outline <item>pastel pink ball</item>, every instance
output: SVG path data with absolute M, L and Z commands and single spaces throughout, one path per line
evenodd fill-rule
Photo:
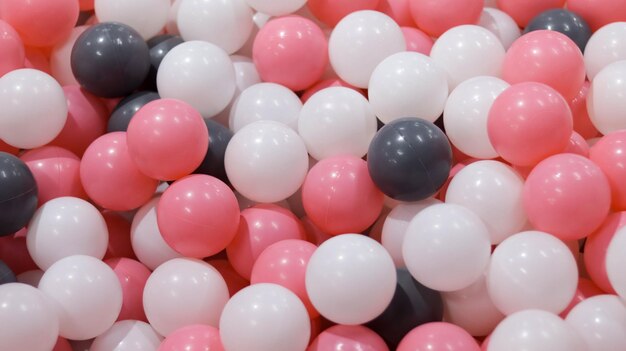
M 214 327 L 206 325 L 190 325 L 178 329 L 170 333 L 160 345 L 158 351 L 224 351 L 218 329 Z
M 621 211 L 609 214 L 600 227 L 589 236 L 585 242 L 583 259 L 585 268 L 592 281 L 602 290 L 606 293 L 615 294 L 615 291 L 608 278 L 606 267 L 606 255 L 608 247 L 616 232 L 621 228 L 626 225 L 626 212 Z
M 147 281 L 151 273 L 149 269 L 141 263 L 135 260 L 128 258 L 112 258 L 104 261 L 113 270 L 121 284 L 123 298 L 122 307 L 119 315 L 117 321 L 128 320 L 137 320 L 147 322 L 147 318 L 143 306 L 143 292 Z
M 350 326 L 346 325 L 335 325 L 320 333 L 312 342 L 307 351 L 328 351 L 332 350 L 351 351 L 390 351 L 382 338 L 369 328 L 359 325 Z
M 626 210 L 626 182 L 624 182 L 626 175 L 626 169 L 623 167 L 626 162 L 626 130 L 617 130 L 604 136 L 597 142 L 593 146 L 590 151 L 590 159 L 599 166 L 607 177 L 611 186 L 612 198 L 612 209 L 616 211 L 621 211 Z
M 554 8 L 562 8 L 566 1 L 564 0 L 526 0 L 522 1 L 516 0 L 498 0 L 496 1 L 498 8 L 505 12 L 515 20 L 520 27 L 525 27 L 532 18 L 544 11 Z
M 426 55 L 430 55 L 431 50 L 434 44 L 434 40 L 427 34 L 420 30 L 416 28 L 410 27 L 401 27 L 402 32 L 406 42 L 407 51 L 412 51 L 420 53 Z
M 465 24 L 477 24 L 483 9 L 483 0 L 412 0 L 410 7 L 414 21 L 421 30 L 433 37 L 440 37 L 444 32 L 453 27 Z
M 396 351 L 480 351 L 481 349 L 476 340 L 467 332 L 463 329 L 453 324 L 442 322 L 434 322 L 421 325 L 413 329 L 403 338 Z
M 5 21 L 0 20 L 0 56 L 3 60 L 0 60 L 0 76 L 1 76 L 13 70 L 24 67 L 25 53 L 25 47 L 19 35 L 12 26 Z
M 312 14 L 318 19 L 331 27 L 333 27 L 343 18 L 352 12 L 364 10 L 375 10 L 379 4 L 379 0 L 308 0 L 307 5 Z

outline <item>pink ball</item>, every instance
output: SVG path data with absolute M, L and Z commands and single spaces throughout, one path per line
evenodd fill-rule
M 330 78 L 318 82 L 304 91 L 304 92 L 301 96 L 302 103 L 306 103 L 307 100 L 313 95 L 319 91 L 331 87 L 343 87 L 350 88 L 360 93 L 365 96 L 365 92 L 361 89 L 353 86 L 349 84 L 338 78 Z
M 324 159 L 320 161 L 311 168 L 302 187 L 302 199 L 305 211 L 310 220 L 323 231 L 332 235 L 348 233 L 360 233 L 373 224 L 380 214 L 383 207 L 384 195 L 374 184 L 369 174 L 366 161 L 353 156 L 339 156 Z
M 87 200 L 87 195 L 81 183 L 80 174 L 80 159 L 70 151 L 56 146 L 46 146 L 30 150 L 26 152 L 20 157 L 26 164 L 32 172 L 38 187 L 38 207 L 46 202 L 55 198 L 66 196 L 78 197 Z
M 264 283 L 272 283 L 280 285 L 290 290 L 294 293 L 301 299 L 308 311 L 310 318 L 318 317 L 320 313 L 316 311 L 311 302 L 306 291 L 305 280 L 305 275 L 308 262 L 310 258 L 317 246 L 303 240 L 283 240 L 269 246 L 259 255 L 254 264 L 251 275 L 251 284 Z
M 524 166 L 531 166 L 551 155 L 562 152 L 568 144 L 573 129 L 571 112 L 566 102 L 557 91 L 550 87 L 541 83 L 527 82 L 512 85 L 501 93 L 495 100 L 489 112 L 487 123 L 489 139 L 494 148 L 503 159 L 515 165 Z
M 375 10 L 379 4 L 379 0 L 308 0 L 307 5 L 312 14 L 321 21 L 331 27 L 333 27 L 343 18 L 352 12 L 364 10 Z
M 563 153 L 572 153 L 580 155 L 586 157 L 590 156 L 589 155 L 590 148 L 586 140 L 579 134 L 575 132 L 572 132 L 568 146 L 564 149 Z
M 306 89 L 321 78 L 328 63 L 328 44 L 324 34 L 317 24 L 303 17 L 297 16 L 287 16 L 271 20 L 261 28 L 254 41 L 253 48 L 253 59 L 262 81 L 281 84 L 295 91 Z
M 410 6 L 411 0 L 381 0 L 377 10 L 386 14 L 395 20 L 398 25 L 401 26 L 415 27 L 416 25 L 414 21 L 410 10 Z
M 66 122 L 62 130 L 59 134 L 50 144 L 62 147 L 67 149 L 79 156 L 82 156 L 87 148 L 94 140 L 106 133 L 106 127 L 109 116 L 108 111 L 100 99 L 76 85 L 71 85 L 63 87 L 67 102 L 68 108 L 68 113 Z
M 609 244 L 619 229 L 626 225 L 626 212 L 618 212 L 609 214 L 600 227 L 595 232 L 588 236 L 585 243 L 583 256 L 585 268 L 591 280 L 603 291 L 610 294 L 615 294 L 615 291 L 610 282 L 607 275 L 606 264 L 606 255 Z
M 598 136 L 598 131 L 593 124 L 590 119 L 587 108 L 587 98 L 590 86 L 590 82 L 586 80 L 578 93 L 569 103 L 573 118 L 573 127 L 576 132 L 580 134 L 583 138 L 588 139 Z
M 24 67 L 29 68 L 36 69 L 44 72 L 48 74 L 51 74 L 50 62 L 48 57 L 44 50 L 40 48 L 30 47 L 25 47 L 25 54 Z
M 116 212 L 106 210 L 101 213 L 106 222 L 109 235 L 109 241 L 107 251 L 104 258 L 125 258 L 136 259 L 135 253 L 133 252 L 130 235 L 131 231 L 131 222 Z
M 431 49 L 434 44 L 434 40 L 428 35 L 422 31 L 416 28 L 410 27 L 401 27 L 402 32 L 406 42 L 407 51 L 412 51 L 420 53 L 426 55 L 430 55 Z
M 335 325 L 320 333 L 313 341 L 306 351 L 328 351 L 332 350 L 351 351 L 390 351 L 382 338 L 372 330 L 366 327 L 358 325 L 351 326 L 345 325 Z
M 598 166 L 588 159 L 582 156 L 574 154 L 559 154 L 547 158 L 536 166 L 528 176 L 524 185 L 523 196 L 524 208 L 530 222 L 535 229 L 552 234 L 563 240 L 572 240 L 584 238 L 597 229 L 607 216 L 609 211 L 611 198 L 609 183 L 606 177 Z
M 250 285 L 250 282 L 237 273 L 227 259 L 215 258 L 210 258 L 205 261 L 210 264 L 221 274 L 224 279 L 226 283 L 231 297 L 244 288 Z
M 626 21 L 626 2 L 619 0 L 568 0 L 567 3 L 568 10 L 580 15 L 589 25 L 593 31 L 594 31 L 607 24 L 614 22 Z M 534 3 L 557 3 L 563 4 L 566 0 L 553 0 L 547 1 L 539 0 L 535 0 Z M 512 0 L 507 0 L 512 3 L 518 1 Z M 552 6 L 556 8 L 560 6 Z
M 0 76 L 1 76 L 13 70 L 24 67 L 25 53 L 24 45 L 19 35 L 11 25 L 0 19 L 0 57 L 2 58 L 0 61 Z
M 499 9 L 505 12 L 515 20 L 520 27 L 525 27 L 532 18 L 544 11 L 554 8 L 562 8 L 567 0 L 526 0 L 522 1 L 516 0 L 497 0 L 496 2 Z
M 75 0 L 11 0 L 0 2 L 0 11 L 3 19 L 15 28 L 26 45 L 40 47 L 53 45 L 60 40 L 69 34 L 76 23 L 79 15 L 79 3 Z
M 114 272 L 119 279 L 122 289 L 123 300 L 121 310 L 117 321 L 126 320 L 137 320 L 147 322 L 146 315 L 143 306 L 143 291 L 147 281 L 151 273 L 147 267 L 135 260 L 127 258 L 112 258 L 104 261 Z
M 597 142 L 593 146 L 590 151 L 590 159 L 599 166 L 607 177 L 611 186 L 612 204 L 612 209 L 616 211 L 622 211 L 626 210 L 626 182 L 624 182 L 626 175 L 626 170 L 623 165 L 626 163 L 626 130 L 619 130 L 610 133 L 604 136 Z
M 223 250 L 233 239 L 238 229 L 240 213 L 236 197 L 232 190 L 220 180 L 211 176 L 198 174 L 188 176 L 178 180 L 168 187 L 163 194 L 157 206 L 157 220 L 159 229 L 163 237 L 169 246 L 186 257 L 203 258 L 213 255 Z
M 301 220 L 305 230 L 306 236 L 306 240 L 318 246 L 327 240 L 333 237 L 333 236 L 329 234 L 324 232 L 318 227 L 305 215 Z
M 182 101 L 174 99 L 159 99 L 148 103 L 139 110 L 132 118 L 127 130 L 128 148 L 131 157 L 141 172 L 153 178 L 161 180 L 175 180 L 190 174 L 201 164 L 206 154 L 209 143 L 208 129 L 200 113 L 190 105 Z
M 227 248 L 228 260 L 236 271 L 243 277 L 247 279 L 251 278 L 252 269 L 255 262 L 259 256 L 266 248 L 275 243 L 283 240 L 294 239 L 303 240 L 305 236 L 304 230 L 302 225 L 296 216 L 288 210 L 276 205 L 270 204 L 260 204 L 246 209 L 241 212 L 241 221 L 235 237 Z
M 190 325 L 177 329 L 169 334 L 161 344 L 158 351 L 224 351 L 218 329 L 208 325 L 201 325 Z
M 412 0 L 411 5 L 411 10 L 413 18 L 418 27 L 430 36 L 437 37 L 453 27 L 465 24 L 477 24 L 483 9 L 483 0 Z
M 103 135 L 94 141 L 86 150 L 81 161 L 80 172 L 81 180 L 87 194 L 95 203 L 104 208 L 119 211 L 124 211 L 137 208 L 149 201 L 156 189 L 159 182 L 141 173 L 132 161 L 128 151 L 127 144 L 126 132 L 116 132 Z
M 538 30 L 527 33 L 515 40 L 507 51 L 502 66 L 502 76 L 504 80 L 512 84 L 531 81 L 546 84 L 558 91 L 565 99 L 570 100 L 577 96 L 585 81 L 586 76 L 583 56 L 577 45 L 565 35 L 555 31 L 547 30 Z
M 474 338 L 463 329 L 453 324 L 442 322 L 434 322 L 421 325 L 413 329 L 403 338 L 396 351 L 481 351 L 480 347 Z

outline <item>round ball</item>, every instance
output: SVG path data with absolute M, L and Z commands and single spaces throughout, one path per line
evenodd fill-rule
M 102 334 L 96 337 L 90 347 L 90 351 L 103 351 L 116 350 L 123 351 L 132 349 L 138 351 L 145 351 L 154 350 L 158 348 L 163 338 L 148 324 L 142 321 L 128 320 L 124 320 L 115 323 L 112 327 Z
M 626 60 L 621 60 L 608 65 L 598 72 L 591 82 L 591 86 L 587 98 L 587 110 L 591 121 L 594 127 L 603 134 L 608 134 L 615 131 L 626 129 L 626 124 L 619 113 L 626 105 L 623 101 L 622 97 L 626 90 L 622 83 L 626 76 Z
M 25 226 L 30 220 L 37 209 L 38 197 L 38 190 L 36 181 L 33 174 L 25 163 L 18 158 L 10 154 L 4 152 L 0 152 L 0 236 L 4 236 L 13 234 Z
M 465 24 L 473 24 L 478 22 L 483 6 L 483 1 L 477 0 L 441 0 L 437 1 L 423 0 L 415 0 L 411 1 L 410 8 L 413 19 L 419 28 L 428 34 L 433 37 L 439 37 L 448 29 Z
M 594 32 L 588 42 L 584 52 L 584 60 L 587 76 L 592 81 L 598 73 L 605 67 L 612 63 L 626 59 L 626 42 L 625 38 L 626 32 L 626 22 L 616 22 L 608 24 Z
M 145 105 L 150 102 L 160 98 L 157 93 L 149 91 L 139 91 L 128 96 L 121 100 L 116 106 L 112 112 L 108 120 L 106 131 L 108 133 L 119 131 L 122 132 L 126 132 L 133 116 Z
M 100 22 L 115 22 L 124 24 L 130 26 L 140 34 L 144 39 L 148 39 L 156 35 L 162 30 L 166 23 L 171 3 L 169 0 L 143 0 L 130 2 L 123 0 L 95 0 L 94 3 L 95 14 Z M 140 16 L 137 14 L 148 14 L 150 15 Z
M 524 33 L 537 30 L 552 30 L 564 34 L 572 40 L 577 45 L 581 52 L 584 52 L 587 43 L 592 34 L 588 24 L 579 14 L 566 9 L 551 9 L 541 13 L 533 18 L 524 29 Z

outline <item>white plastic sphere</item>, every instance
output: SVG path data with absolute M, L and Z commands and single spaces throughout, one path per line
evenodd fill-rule
M 348 83 L 361 88 L 367 88 L 370 77 L 374 69 L 382 60 L 391 55 L 406 50 L 406 43 L 400 28 L 392 18 L 380 12 L 368 10 L 354 12 L 344 17 L 334 28 L 329 39 L 329 56 L 331 65 L 339 77 Z
M 219 323 L 220 337 L 226 351 L 304 351 L 308 345 L 311 331 L 311 327 L 307 311 L 303 303 L 293 292 L 277 284 L 261 283 L 244 288 L 232 297 L 225 306 Z
M 305 277 L 306 290 L 313 305 L 324 317 L 338 324 L 356 325 L 365 323 L 375 318 L 385 310 L 390 302 L 395 292 L 397 277 L 393 261 L 382 245 L 370 238 L 359 234 L 343 234 L 331 238 L 321 244 L 311 257 L 308 264 Z
M 609 243 L 607 248 L 605 264 L 608 278 L 611 285 L 619 296 L 626 300 L 626 272 L 624 268 L 626 265 L 626 228 L 623 227 L 617 231 Z
M 225 168 L 229 179 L 235 189 L 245 197 L 253 201 L 267 203 L 276 202 L 286 199 L 297 191 L 303 183 L 308 170 L 308 156 L 305 144 L 297 133 L 287 126 L 281 123 L 273 121 L 258 121 L 245 126 L 234 135 L 228 145 L 225 154 Z
M 235 73 L 235 78 L 236 88 L 233 97 L 228 105 L 219 113 L 211 118 L 215 121 L 227 127 L 229 126 L 229 121 L 231 109 L 233 104 L 237 99 L 241 93 L 249 87 L 256 84 L 261 83 L 261 79 L 252 59 L 246 56 L 236 55 L 231 55 L 230 57 L 234 67 Z
M 158 34 L 162 30 L 166 24 L 171 4 L 170 0 L 135 0 L 131 1 L 123 0 L 95 0 L 94 3 L 95 14 L 100 22 L 116 22 L 128 25 L 137 31 L 143 38 L 147 40 Z
M 57 137 L 65 125 L 68 110 L 65 96 L 61 86 L 53 77 L 41 71 L 33 69 L 17 69 L 6 74 L 0 78 L 0 107 L 0 138 L 7 143 L 17 148 L 30 149 L 45 145 Z
M 220 47 L 228 53 L 232 54 L 241 48 L 250 36 L 254 25 L 253 20 L 253 11 L 247 4 L 245 0 L 181 0 L 178 10 L 177 17 L 177 25 L 181 35 L 185 41 L 199 40 L 212 43 Z
M 443 120 L 447 136 L 452 144 L 460 151 L 469 156 L 481 159 L 496 158 L 498 154 L 490 142 L 487 130 L 487 118 L 494 100 L 510 85 L 497 77 L 481 76 L 469 79 L 459 84 L 450 94 L 447 99 L 443 113 Z
M 350 155 L 362 158 L 367 152 L 370 143 L 377 130 L 377 121 L 368 101 L 364 96 L 350 88 L 342 87 L 331 87 L 320 90 L 309 98 L 304 105 L 301 111 L 297 127 L 310 155 L 318 160 L 329 157 L 341 155 Z
M 445 71 L 428 56 L 415 52 L 401 52 L 389 56 L 376 66 L 370 78 L 368 94 L 370 103 L 375 114 L 384 124 L 399 118 L 408 117 L 417 117 L 433 122 L 440 116 L 443 111 L 448 94 L 448 85 Z
M 118 317 L 122 306 L 122 288 L 116 275 L 110 267 L 100 260 L 89 256 L 77 255 L 64 258 L 56 262 L 46 270 L 39 284 L 39 289 L 53 301 L 59 318 L 60 328 L 60 335 L 68 339 L 77 340 L 84 340 L 93 338 L 101 334 L 111 327 Z
M 590 297 L 578 303 L 568 314 L 565 320 L 569 324 L 582 336 L 588 346 L 588 351 L 615 351 L 626 350 L 626 314 L 626 308 L 623 301 L 618 296 L 612 295 L 599 295 Z
M 593 80 L 598 73 L 605 67 L 614 62 L 622 60 L 626 60 L 626 22 L 615 22 L 606 25 L 594 32 L 587 43 L 584 53 L 584 61 L 588 79 Z
M 536 231 L 529 231 L 516 234 L 506 239 L 495 248 L 487 273 L 487 284 L 489 293 L 494 303 L 499 310 L 507 315 L 526 309 L 540 309 L 554 313 L 559 313 L 567 307 L 574 295 L 578 280 L 578 272 L 576 262 L 569 248 L 560 240 L 549 234 Z
M 485 7 L 481 15 L 478 25 L 489 30 L 498 38 L 505 49 L 508 49 L 515 40 L 521 36 L 521 30 L 513 18 L 505 12 L 500 10 L 494 6 L 492 7 Z
M 91 346 L 90 351 L 156 351 L 161 343 L 163 339 L 150 325 L 144 322 L 135 320 L 123 320 L 116 323 L 104 333 L 95 338 Z
M 166 54 L 161 63 L 157 72 L 157 86 L 159 95 L 163 98 L 172 98 L 181 100 L 186 102 L 196 109 L 206 118 L 216 115 L 228 105 L 234 95 L 236 87 L 235 72 L 233 64 L 227 53 L 216 45 L 201 41 L 188 41 L 175 47 Z
M 613 131 L 622 129 L 626 129 L 626 120 L 623 115 L 623 112 L 626 107 L 626 100 L 623 98 L 626 93 L 626 86 L 623 81 L 626 80 L 626 59 L 611 63 L 598 72 L 592 81 L 587 98 L 587 109 L 591 121 L 598 131 L 605 135 Z
M 153 271 L 145 285 L 143 296 L 143 304 L 149 324 L 160 334 L 164 336 L 181 327 L 193 324 L 205 324 L 217 327 L 222 310 L 229 297 L 227 285 L 220 273 L 212 266 L 204 261 L 188 258 L 176 258 L 162 264 Z
M 488 230 L 478 216 L 469 210 L 461 206 L 453 204 L 437 204 L 428 207 L 420 212 L 412 219 L 407 228 L 402 248 L 403 257 L 408 270 L 415 279 L 429 288 L 440 291 L 451 291 L 463 289 L 477 281 L 484 272 L 489 261 L 491 247 Z
M 293 13 L 297 11 L 301 8 L 306 4 L 306 0 L 246 0 L 249 6 L 250 6 L 259 12 L 272 16 L 281 16 Z

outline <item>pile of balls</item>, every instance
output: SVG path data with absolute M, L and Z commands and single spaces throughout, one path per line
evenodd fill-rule
M 626 47 L 626 1 L 615 0 L 0 0 L 0 351 L 392 351 L 626 351 Z

